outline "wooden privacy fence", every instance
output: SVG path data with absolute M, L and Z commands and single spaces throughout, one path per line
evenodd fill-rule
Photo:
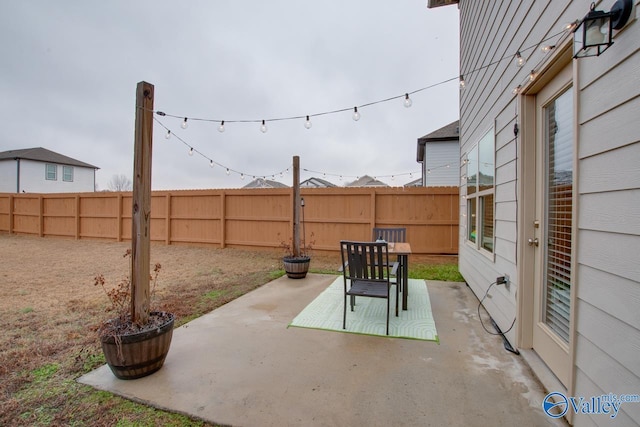
M 372 227 L 406 227 L 408 240 L 415 254 L 457 254 L 459 213 L 458 187 L 377 188 L 342 188 L 302 189 L 301 194 L 305 202 L 303 216 L 307 243 L 314 240 L 313 250 L 338 251 L 340 239 L 371 240 Z M 291 238 L 293 225 L 293 200 L 292 189 L 239 189 L 158 191 L 152 192 L 151 209 L 151 240 L 168 244 L 191 244 L 251 248 L 276 248 Z M 0 193 L 0 232 L 80 239 L 99 239 L 122 241 L 131 240 L 131 214 L 132 194 L 128 192 L 103 192 L 99 193 L 57 194 L 16 194 Z

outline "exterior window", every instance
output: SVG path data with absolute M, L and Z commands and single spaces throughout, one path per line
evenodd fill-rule
M 73 182 L 73 167 L 71 166 L 63 166 L 63 181 L 68 182 Z
M 476 146 L 468 153 L 466 161 L 466 173 L 467 179 L 466 183 L 467 195 L 467 240 L 478 248 L 493 253 L 494 249 L 494 216 L 495 168 L 494 164 L 495 142 L 493 129 L 483 136 Z
M 46 172 L 46 180 L 57 180 L 57 165 L 53 164 L 46 164 L 45 168 Z

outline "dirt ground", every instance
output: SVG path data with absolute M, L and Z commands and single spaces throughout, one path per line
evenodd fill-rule
M 109 318 L 107 299 L 102 288 L 94 285 L 94 276 L 103 274 L 108 284 L 114 285 L 128 275 L 129 265 L 124 255 L 131 243 L 32 237 L 0 233 L 0 385 L 0 425 L 115 425 L 124 416 L 135 425 L 138 414 L 139 409 L 121 409 L 127 406 L 115 398 L 94 402 L 100 395 L 88 387 L 75 383 L 75 378 L 104 363 L 96 332 L 100 322 Z M 151 244 L 151 264 L 160 263 L 162 267 L 151 308 L 169 311 L 177 315 L 176 326 L 200 316 L 277 277 L 281 268 L 282 251 L 252 251 L 237 249 Z M 336 272 L 339 265 L 339 253 L 324 255 L 314 253 L 311 266 L 312 271 Z M 452 257 L 416 257 L 415 261 L 434 263 L 452 263 Z M 151 425 L 167 425 L 166 418 Z

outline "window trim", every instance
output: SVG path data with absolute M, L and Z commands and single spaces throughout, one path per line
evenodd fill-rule
M 62 180 L 65 182 L 73 182 L 74 180 L 74 170 L 73 166 L 65 165 L 63 165 L 63 169 Z M 66 179 L 67 173 L 65 172 L 70 171 L 70 179 Z
M 496 243 L 495 228 L 496 217 L 495 213 L 496 201 L 495 195 L 496 181 L 496 170 L 495 159 L 496 155 L 495 144 L 496 139 L 495 130 L 495 126 L 493 126 L 484 133 L 464 156 L 465 172 L 465 177 L 467 182 L 465 182 L 466 217 L 465 226 L 466 230 L 465 235 L 465 243 L 485 256 L 495 261 L 495 241 Z M 493 185 L 488 189 L 480 190 L 480 144 L 488 135 L 492 135 Z M 486 205 L 486 196 L 493 196 L 492 208 L 493 212 L 492 229 L 492 251 L 486 249 L 481 243 L 484 237 L 483 221 L 484 219 L 484 208 Z M 475 169 L 475 190 L 469 194 L 468 185 L 468 178 L 469 164 L 468 157 L 474 150 L 477 154 Z M 475 241 L 470 239 L 470 234 L 471 214 L 469 211 L 470 198 L 475 200 L 475 214 L 474 227 L 476 231 Z
M 45 163 L 45 180 L 56 181 L 57 181 L 57 165 L 55 164 L 49 163 Z M 51 178 L 49 177 L 50 167 L 54 168 L 53 169 L 53 177 Z

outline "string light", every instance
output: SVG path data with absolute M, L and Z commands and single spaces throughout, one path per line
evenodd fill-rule
M 565 25 L 562 32 L 552 35 L 541 41 L 535 45 L 518 50 L 516 54 L 516 64 L 521 67 L 527 62 L 522 56 L 522 52 L 540 47 L 545 54 L 556 47 L 570 32 L 575 26 L 576 22 Z M 237 123 L 257 122 L 261 124 L 260 129 L 264 134 L 267 130 L 266 119 L 258 120 L 233 120 L 229 121 L 197 118 L 168 114 L 162 111 L 156 111 L 150 110 L 159 116 L 166 116 L 182 119 L 181 128 L 187 129 L 189 120 L 215 122 L 219 123 L 218 132 L 224 132 L 226 122 Z M 451 78 L 404 94 L 360 105 L 361 108 L 397 99 L 402 97 L 405 107 L 410 107 L 412 103 L 411 95 L 458 79 L 461 89 L 467 85 L 462 73 L 456 78 Z M 358 106 L 347 108 L 308 115 L 268 119 L 269 121 L 284 120 L 305 119 L 304 126 L 308 129 L 312 128 L 310 118 L 353 110 L 352 118 L 356 122 L 361 118 Z M 243 179 L 245 173 L 234 170 L 215 162 L 188 144 L 177 135 L 178 140 L 189 147 L 189 155 L 193 155 L 194 151 L 209 160 L 210 166 L 218 165 L 225 169 L 228 176 L 232 172 L 240 174 Z M 467 76 L 497 64 L 511 56 L 505 56 L 492 62 L 466 72 Z M 154 120 L 167 130 L 165 138 L 170 139 L 172 134 L 171 130 L 162 124 L 154 116 Z M 547 46 L 541 46 L 541 44 L 559 36 L 563 36 L 554 43 Z M 533 69 L 527 78 L 533 80 L 537 75 Z M 523 85 L 519 85 L 513 90 L 514 94 L 519 93 Z M 429 168 L 428 173 L 432 171 L 439 168 Z M 338 175 L 341 182 L 344 175 Z M 396 175 L 389 175 L 393 181 Z M 443 165 L 442 167 L 450 167 L 450 165 Z M 412 178 L 414 174 L 407 174 Z M 465 158 L 464 163 L 469 162 Z M 285 174 L 280 172 L 281 177 Z M 285 172 L 289 172 L 288 167 Z
M 309 120 L 305 120 L 305 127 L 312 117 L 321 116 L 349 111 L 353 111 L 353 119 L 357 121 L 360 117 L 359 109 L 401 98 L 406 102 L 408 97 L 411 102 L 410 95 L 417 93 L 457 80 L 461 86 L 467 86 L 462 73 L 458 77 L 452 78 L 438 82 L 404 94 L 363 104 L 358 107 L 352 107 L 339 109 L 306 115 L 276 118 L 269 119 L 269 121 L 275 121 L 301 119 L 305 119 L 309 116 Z M 537 48 L 543 43 L 563 35 L 566 37 L 575 28 L 577 21 L 563 26 L 562 31 L 552 35 L 529 47 L 524 47 L 517 51 L 515 58 L 519 67 L 524 65 L 527 62 L 521 53 L 532 49 Z M 220 123 L 218 130 L 222 133 L 225 123 L 244 123 L 255 122 L 260 123 L 264 122 L 266 128 L 266 120 L 234 120 L 222 121 L 218 119 L 190 118 L 184 116 L 168 114 L 162 111 L 151 111 L 160 116 L 165 116 L 182 119 L 182 125 L 186 124 L 188 120 L 194 120 Z M 510 54 L 505 56 L 471 70 L 467 70 L 464 74 L 468 77 L 470 75 L 497 64 L 506 59 L 513 58 Z M 555 48 L 561 41 L 557 40 L 549 46 Z
M 534 81 L 537 75 L 538 74 L 534 71 L 536 70 L 532 70 L 529 75 L 529 79 L 530 81 Z
M 404 103 L 403 103 L 405 108 L 408 108 L 412 106 L 412 102 L 411 98 L 410 98 L 408 93 L 405 93 L 405 96 Z
M 521 90 L 522 86 L 520 85 L 519 85 L 513 89 L 512 92 L 515 95 L 519 94 Z

